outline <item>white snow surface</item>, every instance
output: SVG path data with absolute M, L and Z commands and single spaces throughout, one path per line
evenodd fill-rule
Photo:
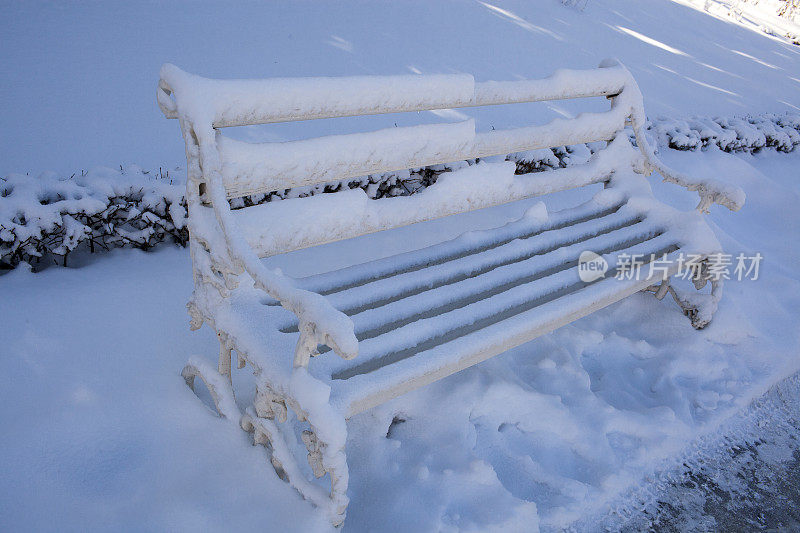
M 797 367 L 798 251 L 782 237 L 800 231 L 797 214 L 799 154 L 666 153 L 666 162 L 681 170 L 716 171 L 747 191 L 748 203 L 738 214 L 716 207 L 709 216 L 726 251 L 761 252 L 766 258 L 759 281 L 728 282 L 720 309 L 707 330 L 694 331 L 675 305 L 642 293 L 480 365 L 357 416 L 349 421 L 350 504 L 344 530 L 532 530 L 537 522 L 546 530 L 561 527 L 602 505 L 701 434 L 712 430 L 732 412 Z M 250 448 L 245 432 L 215 417 L 185 386 L 178 372 L 192 353 L 214 360 L 217 340 L 210 330 L 188 331 L 184 303 L 192 288 L 188 252 L 166 247 L 155 252 L 115 251 L 80 269 L 50 269 L 35 275 L 20 269 L 0 278 L 3 352 L 0 415 L 5 427 L 0 442 L 6 454 L 0 464 L 0 512 L 6 523 L 30 529 L 250 529 L 267 525 L 284 530 L 324 530 L 327 519 L 276 477 L 262 448 Z M 275 257 L 271 263 L 300 276 L 424 246 L 460 234 L 464 227 L 491 227 L 520 216 L 537 202 L 525 201 Z M 656 193 L 682 208 L 693 207 L 695 196 L 668 184 L 655 184 Z M 236 379 L 245 382 L 250 369 L 237 372 Z M 407 421 L 395 424 L 386 438 L 394 416 Z
M 310 118 L 333 116 L 359 115 L 380 108 L 411 110 L 415 108 L 445 104 L 456 106 L 467 104 L 472 100 L 475 84 L 471 74 L 379 76 L 273 78 L 262 80 L 221 80 L 209 79 L 188 73 L 171 64 L 164 64 L 159 74 L 174 94 L 177 105 L 159 95 L 159 104 L 179 115 L 188 115 L 198 122 L 205 120 L 217 126 L 235 126 L 282 121 L 300 115 Z
M 420 165 L 406 165 L 407 161 L 414 159 L 423 162 L 433 160 L 440 154 L 460 154 L 466 152 L 475 140 L 474 119 L 460 122 L 389 128 L 372 132 L 323 137 L 278 143 L 246 143 L 218 134 L 217 140 L 223 163 L 221 171 L 229 197 L 242 196 L 257 191 L 270 192 L 298 185 L 306 185 L 368 174 L 370 168 L 402 170 Z
M 148 0 L 67 6 L 50 0 L 5 3 L 0 35 L 0 76 L 0 107 L 4 126 L 0 131 L 0 173 L 54 171 L 69 175 L 91 164 L 112 167 L 133 162 L 147 168 L 183 166 L 183 144 L 174 121 L 165 121 L 155 102 L 155 86 L 162 63 L 171 62 L 190 72 L 213 78 L 245 78 L 427 74 L 472 74 L 476 81 L 541 78 L 560 68 L 594 68 L 604 57 L 618 57 L 632 72 L 642 88 L 648 113 L 653 116 L 732 115 L 739 113 L 796 111 L 800 104 L 799 47 L 668 0 L 652 0 L 644 10 L 639 0 L 590 0 L 583 11 L 565 7 L 558 0 L 460 1 L 429 2 L 420 0 L 385 5 L 362 2 L 335 4 L 311 2 L 294 5 L 243 3 L 220 10 L 215 2 L 201 1 L 154 2 Z M 566 101 L 526 105 L 521 112 L 516 106 L 336 120 L 242 128 L 240 139 L 254 141 L 290 140 L 337 133 L 350 133 L 390 127 L 475 117 L 478 132 L 546 122 L 586 107 Z M 597 110 L 606 110 L 606 102 L 597 101 Z
M 676 0 L 681 3 L 704 11 L 726 21 L 733 22 L 747 28 L 760 31 L 777 39 L 786 39 L 800 42 L 800 8 L 786 9 L 787 5 L 792 3 L 782 0 Z
M 765 255 L 759 281 L 727 281 L 720 308 L 708 329 L 696 332 L 674 304 L 641 293 L 477 366 L 354 417 L 348 424 L 349 505 L 345 531 L 530 531 L 559 529 L 604 506 L 704 433 L 708 433 L 776 381 L 800 368 L 797 310 L 800 306 L 800 253 L 794 241 L 800 233 L 800 153 L 732 155 L 714 149 L 704 152 L 661 151 L 664 162 L 687 174 L 717 177 L 746 191 L 747 203 L 737 214 L 716 206 L 708 217 L 724 250 Z M 113 166 L 131 159 L 149 167 L 182 165 L 183 146 L 174 121 L 163 120 L 152 91 L 160 64 L 167 60 L 212 77 L 318 76 L 413 73 L 475 74 L 475 80 L 540 77 L 562 66 L 592 68 L 605 56 L 619 56 L 640 83 L 649 114 L 675 116 L 785 111 L 800 108 L 800 48 L 756 31 L 730 24 L 671 1 L 591 0 L 582 12 L 555 0 L 501 2 L 382 3 L 269 5 L 243 4 L 219 11 L 213 3 L 136 3 L 68 5 L 40 2 L 5 4 L 0 69 L 8 83 L 0 85 L 2 171 L 73 171 L 88 163 Z M 327 530 L 327 518 L 277 477 L 261 447 L 250 447 L 246 433 L 218 418 L 186 388 L 179 371 L 192 354 L 214 360 L 218 341 L 208 328 L 190 333 L 184 305 L 193 289 L 187 250 L 165 247 L 152 253 L 117 249 L 81 269 L 50 269 L 34 275 L 21 268 L 0 278 L 0 518 L 5 528 L 20 530 Z M 471 229 L 495 227 L 540 207 L 534 199 L 272 257 L 267 264 L 300 277 L 435 244 Z M 317 135 L 474 118 L 479 132 L 574 116 L 574 102 L 526 105 L 528 111 L 466 110 L 241 128 L 237 138 L 254 142 L 293 140 Z M 652 180 L 655 194 L 682 209 L 693 209 L 697 195 Z M 576 199 L 571 191 L 546 200 L 549 213 Z M 249 368 L 234 377 L 244 383 Z

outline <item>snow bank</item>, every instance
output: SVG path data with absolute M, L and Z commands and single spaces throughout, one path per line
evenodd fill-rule
M 167 52 L 174 63 L 217 77 L 274 76 L 283 77 L 407 73 L 469 72 L 479 81 L 538 77 L 564 66 L 591 67 L 604 55 L 620 56 L 636 76 L 645 93 L 648 112 L 654 114 L 720 114 L 791 110 L 800 105 L 796 94 L 797 49 L 778 40 L 713 19 L 705 13 L 666 1 L 641 12 L 636 0 L 591 0 L 583 12 L 565 8 L 556 0 L 541 3 L 473 2 L 458 10 L 428 3 L 358 5 L 357 15 L 344 16 L 345 10 L 333 5 L 237 5 L 220 14 L 213 2 L 201 1 L 191 11 L 178 4 L 160 7 L 158 18 L 147 4 L 129 4 L 121 25 L 119 11 L 90 7 L 62 10 L 55 4 L 37 0 L 18 5 L 7 13 L 6 52 L 3 72 L 7 79 L 41 80 L 42 71 L 61 81 L 57 92 L 46 83 L 7 84 L 1 145 L 5 147 L 0 173 L 56 171 L 66 176 L 88 164 L 111 166 L 134 162 L 145 168 L 180 164 L 183 146 L 175 125 L 165 121 L 154 108 L 154 66 L 162 65 Z M 512 106 L 470 111 L 480 130 L 542 122 L 581 110 L 580 101 L 563 101 L 556 108 L 530 105 L 530 113 L 518 116 Z M 309 121 L 291 129 L 278 125 L 265 127 L 260 140 L 284 140 L 332 134 L 324 121 Z M 417 117 L 368 117 L 346 121 L 343 133 L 412 123 Z M 687 53 L 679 56 L 619 29 L 625 27 Z M 152 46 L 131 46 L 145 35 Z M 436 121 L 435 115 L 422 113 L 422 121 Z M 778 68 L 766 67 L 734 49 Z M 706 2 L 692 0 L 701 10 Z
M 676 0 L 727 21 L 733 21 L 741 26 L 773 36 L 781 36 L 796 45 L 800 44 L 800 6 L 797 2 L 790 0 L 702 0 Z

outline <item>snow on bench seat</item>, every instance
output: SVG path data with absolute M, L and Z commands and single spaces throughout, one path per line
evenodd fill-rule
M 298 287 L 323 293 L 333 306 L 352 318 L 360 347 L 359 357 L 350 361 L 331 357 L 326 346 L 310 365 L 311 374 L 332 386 L 331 401 L 350 416 L 378 404 L 395 395 L 423 385 L 476 363 L 474 354 L 456 355 L 464 337 L 476 342 L 492 341 L 482 353 L 487 358 L 505 350 L 515 335 L 539 336 L 567 318 L 574 321 L 580 308 L 591 309 L 602 300 L 607 305 L 662 279 L 660 270 L 649 276 L 646 264 L 641 279 L 582 282 L 577 273 L 578 257 L 585 249 L 603 255 L 609 265 L 608 277 L 613 278 L 620 256 L 638 254 L 645 258 L 677 258 L 677 254 L 714 253 L 714 238 L 700 217 L 675 224 L 676 212 L 624 187 L 609 188 L 584 205 L 547 215 L 542 203 L 535 206 L 521 219 L 498 228 L 473 233 L 434 246 L 298 280 Z M 259 337 L 255 344 L 292 348 L 298 331 L 296 318 L 268 298 L 233 298 L 241 323 L 267 312 L 270 321 L 259 320 L 252 324 Z M 270 357 L 256 365 L 269 369 L 274 363 Z

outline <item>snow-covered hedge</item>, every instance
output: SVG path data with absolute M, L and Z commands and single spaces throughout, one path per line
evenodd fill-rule
M 655 137 L 659 145 L 681 150 L 695 150 L 714 145 L 726 152 L 753 152 L 769 146 L 783 152 L 793 151 L 794 146 L 800 144 L 800 114 L 764 114 L 758 116 L 743 118 L 707 118 L 697 117 L 686 120 L 659 118 L 648 124 L 648 132 Z
M 13 174 L 0 178 L 0 269 L 10 269 L 24 262 L 40 267 L 52 264 L 67 265 L 70 254 L 96 252 L 124 246 L 148 249 L 162 242 L 187 243 L 186 204 L 183 194 L 184 182 L 170 178 L 169 173 L 151 173 L 135 166 L 118 169 L 99 168 L 79 176 L 61 177 L 48 172 L 36 178 L 27 175 Z M 682 150 L 699 150 L 714 145 L 726 152 L 752 152 L 767 148 L 788 152 L 800 143 L 800 114 L 766 114 L 747 118 L 694 118 L 687 120 L 659 118 L 648 123 L 648 132 L 659 146 Z M 301 187 L 232 200 L 232 208 L 243 207 L 271 201 L 361 187 L 371 199 L 412 194 L 435 182 L 437 175 L 451 167 L 438 165 L 407 171 L 362 177 L 308 187 Z M 541 171 L 585 162 L 597 146 L 588 144 L 511 154 L 506 158 L 516 162 L 518 174 Z
M 137 167 L 133 166 L 126 169 L 98 168 L 78 176 L 63 178 L 49 172 L 34 178 L 28 175 L 12 174 L 0 179 L 0 268 L 12 268 L 21 262 L 43 265 L 53 262 L 67 266 L 69 254 L 79 248 L 92 252 L 127 246 L 146 249 L 165 241 L 173 241 L 185 245 L 188 240 L 188 233 L 185 226 L 186 208 L 182 184 L 172 183 L 166 175 L 153 176 Z

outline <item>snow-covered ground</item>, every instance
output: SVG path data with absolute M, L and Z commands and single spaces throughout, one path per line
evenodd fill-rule
M 676 0 L 682 3 L 702 10 L 726 21 L 732 21 L 742 26 L 753 30 L 760 31 L 779 39 L 785 39 L 796 44 L 800 42 L 800 6 L 792 8 L 787 8 L 787 4 L 791 3 L 784 0 Z
M 347 2 L 302 2 L 290 5 L 250 2 L 226 5 L 224 10 L 208 1 L 69 3 L 35 0 L 3 3 L 0 38 L 0 109 L 2 113 L 0 173 L 54 171 L 68 174 L 97 165 L 112 167 L 133 162 L 149 170 L 183 164 L 183 146 L 175 121 L 165 121 L 154 100 L 160 65 L 168 61 L 194 73 L 210 77 L 330 76 L 367 74 L 470 73 L 478 81 L 547 76 L 558 67 L 593 68 L 605 57 L 617 57 L 630 68 L 642 88 L 648 114 L 674 117 L 793 110 L 800 108 L 800 48 L 670 0 L 591 0 L 583 10 L 563 6 L 559 0 L 461 1 Z M 579 103 L 561 102 L 454 112 L 442 117 L 431 113 L 313 122 L 244 130 L 243 138 L 288 139 L 335 131 L 342 132 L 463 118 L 463 114 L 475 116 L 480 130 L 541 122 L 582 109 Z
M 603 517 L 592 516 L 580 522 L 600 524 L 598 529 L 630 531 L 797 531 L 800 527 L 800 407 L 800 372 L 778 383 L 750 406 L 724 423 L 718 432 L 693 442 L 675 461 L 675 468 L 664 470 L 610 505 L 607 513 Z
M 720 311 L 709 328 L 697 333 L 672 303 L 640 294 L 480 365 L 351 419 L 348 446 L 351 481 L 347 530 L 527 529 L 538 520 L 547 528 L 563 526 L 589 512 L 601 510 L 608 500 L 666 463 L 699 435 L 709 432 L 777 380 L 800 368 L 796 309 L 800 306 L 799 253 L 793 240 L 799 233 L 800 153 L 758 155 L 669 153 L 669 164 L 720 175 L 746 189 L 750 201 L 740 214 L 716 210 L 711 216 L 723 244 L 729 251 L 760 251 L 765 258 L 759 281 L 728 282 Z M 246 434 L 218 419 L 186 388 L 178 372 L 191 353 L 214 357 L 216 339 L 210 331 L 188 332 L 184 303 L 191 289 L 188 252 L 164 247 L 155 252 L 115 251 L 80 269 L 49 269 L 37 275 L 19 270 L 0 278 L 2 327 L 1 419 L 0 514 L 8 524 L 37 529 L 191 529 L 252 528 L 260 524 L 299 530 L 327 527 L 323 518 L 275 475 L 261 448 L 250 448 Z M 519 215 L 525 205 L 513 205 L 295 253 L 273 262 L 288 270 L 305 273 L 407 248 L 411 234 L 431 240 L 456 234 L 463 225 L 486 226 Z M 666 184 L 657 190 L 677 203 L 695 200 Z
M 675 305 L 641 293 L 482 364 L 351 419 L 347 448 L 351 474 L 347 530 L 512 530 L 557 529 L 600 512 L 659 470 L 672 468 L 683 450 L 781 379 L 799 370 L 800 153 L 743 155 L 665 151 L 663 160 L 680 170 L 741 185 L 749 199 L 740 213 L 714 207 L 710 219 L 725 251 L 763 254 L 760 280 L 728 281 L 718 315 L 706 331 L 694 331 Z M 105 4 L 9 3 L 4 9 L 0 71 L 8 82 L 0 85 L 2 171 L 71 171 L 87 166 L 133 161 L 150 167 L 178 165 L 183 151 L 176 123 L 164 120 L 154 102 L 159 63 L 167 60 L 207 76 L 331 75 L 372 73 L 469 72 L 481 80 L 547 75 L 558 66 L 591 67 L 607 56 L 617 56 L 630 67 L 642 87 L 648 112 L 676 117 L 786 110 L 800 108 L 800 47 L 667 0 L 590 0 L 582 12 L 553 0 L 533 2 L 351 3 L 239 4 L 219 12 L 210 2 Z M 275 475 L 262 448 L 249 447 L 247 434 L 217 419 L 186 387 L 178 372 L 192 353 L 214 358 L 217 342 L 211 330 L 189 333 L 184 305 L 191 291 L 189 256 L 185 249 L 162 247 L 153 252 L 114 251 L 79 269 L 49 269 L 36 275 L 20 269 L 0 278 L 0 523 L 15 530 L 325 530 L 327 519 Z M 305 275 L 445 240 L 468 228 L 496 226 L 521 215 L 533 201 L 526 201 L 275 257 L 268 263 L 294 275 Z M 441 118 L 432 114 L 309 123 L 241 131 L 241 139 L 287 139 L 334 131 L 357 131 L 379 126 L 462 118 L 461 111 Z M 472 111 L 481 129 L 539 122 L 578 110 L 577 102 Z M 653 181 L 656 195 L 686 210 L 694 206 L 696 195 Z

